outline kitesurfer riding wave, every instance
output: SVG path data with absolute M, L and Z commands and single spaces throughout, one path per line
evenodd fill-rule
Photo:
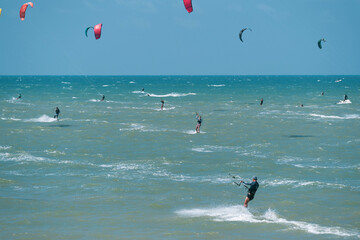
M 248 208 L 248 204 L 252 199 L 253 201 L 256 192 L 259 187 L 259 185 L 257 181 L 257 177 L 255 176 L 254 176 L 251 183 L 247 183 L 243 181 L 240 181 L 240 185 L 242 183 L 245 185 L 251 186 L 248 189 L 247 197 L 245 199 L 244 203 L 244 207 Z

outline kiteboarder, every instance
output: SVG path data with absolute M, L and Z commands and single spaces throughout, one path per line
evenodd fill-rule
M 344 101 L 348 100 L 348 97 L 346 93 L 344 96 Z
M 22 99 L 20 98 L 22 97 L 20 93 L 18 97 L 16 98 L 18 99 Z
M 254 176 L 251 183 L 247 183 L 243 181 L 240 181 L 240 185 L 242 183 L 245 185 L 249 185 L 247 196 L 245 199 L 244 203 L 244 207 L 248 208 L 248 203 L 255 198 L 254 197 L 254 196 L 259 186 L 258 181 L 257 183 L 257 178 L 258 177 Z
M 162 102 L 161 109 L 162 110 L 163 110 L 164 102 L 165 101 L 161 99 L 161 104 Z
M 197 121 L 196 132 L 199 133 L 200 133 L 200 129 L 202 121 L 201 117 L 197 112 L 196 115 Z
M 58 107 L 56 107 L 55 112 L 54 118 L 56 118 L 58 120 L 60 113 L 60 111 Z
M 321 95 L 324 96 L 324 92 L 322 92 Z
M 260 105 L 264 104 L 263 103 L 263 98 L 261 98 Z
M 102 97 L 101 101 L 104 101 L 105 97 L 105 95 L 102 95 Z

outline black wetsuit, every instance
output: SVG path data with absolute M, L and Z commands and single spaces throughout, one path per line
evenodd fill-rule
M 345 93 L 344 100 L 344 101 L 348 100 L 348 97 Z
M 58 119 L 60 112 L 60 111 L 57 107 L 55 111 L 56 115 L 53 117 L 56 118 Z
M 243 182 L 245 185 L 249 185 L 247 197 L 251 200 L 255 199 L 254 198 L 254 196 L 259 186 L 259 185 L 257 181 L 249 183 Z

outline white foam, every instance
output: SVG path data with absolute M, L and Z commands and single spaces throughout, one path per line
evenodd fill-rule
M 183 133 L 191 135 L 196 134 L 197 134 L 196 130 L 185 130 L 187 131 L 183 131 Z M 200 131 L 201 134 L 205 134 L 207 132 Z
M 299 221 L 290 221 L 284 218 L 279 217 L 274 210 L 268 209 L 264 214 L 259 216 L 255 216 L 247 209 L 242 206 L 237 205 L 235 206 L 224 206 L 213 208 L 202 209 L 198 208 L 181 210 L 174 212 L 178 215 L 182 217 L 192 218 L 197 217 L 206 217 L 211 218 L 215 221 L 228 222 L 237 222 L 260 223 L 279 224 L 284 226 L 291 230 L 301 230 L 312 234 L 319 235 L 334 235 L 344 237 L 360 237 L 360 234 L 356 231 L 352 231 L 344 229 L 340 227 L 326 227 L 316 224 Z
M 14 104 L 16 104 L 29 105 L 29 106 L 34 104 L 29 103 L 26 103 L 21 100 L 23 99 L 18 99 L 14 97 L 11 98 L 13 99 L 6 100 L 6 102 Z
M 0 146 L 0 150 L 7 150 L 13 147 L 9 146 Z
M 110 85 L 102 85 L 102 87 L 108 87 Z
M 223 84 L 219 84 L 221 85 L 208 85 L 208 87 L 224 87 L 226 85 Z
M 131 84 L 135 84 L 136 83 L 132 81 L 128 82 Z
M 57 119 L 52 117 L 50 117 L 46 115 L 43 115 L 38 118 L 36 118 L 24 120 L 26 122 L 53 122 L 57 121 Z
M 98 99 L 91 99 L 88 101 L 93 102 L 100 102 L 102 100 Z
M 72 84 L 69 82 L 60 82 L 63 84 Z
M 41 162 L 45 161 L 48 162 L 52 162 L 51 160 L 40 157 L 36 157 L 31 155 L 27 153 L 12 154 L 6 153 L 0 153 L 0 160 L 6 162 L 10 161 L 17 162 Z
M 204 148 L 192 148 L 192 151 L 200 152 L 207 153 L 212 152 L 214 151 L 208 150 L 207 150 Z
M 120 164 L 104 164 L 100 165 L 100 167 L 105 168 L 112 168 L 114 170 L 136 170 L 144 168 L 141 165 L 137 164 L 131 164 L 133 163 L 128 164 L 122 163 L 118 163 Z
M 196 93 L 178 93 L 172 92 L 174 93 L 171 93 L 163 95 L 149 94 L 150 97 L 159 97 L 157 98 L 161 97 L 159 98 L 172 97 L 183 97 L 187 96 L 196 95 Z
M 348 100 L 342 100 L 337 103 L 338 104 L 351 104 L 352 102 L 351 101 L 347 99 Z
M 163 109 L 161 110 L 161 108 L 158 108 L 152 109 L 156 111 L 167 111 L 175 109 L 175 107 L 171 107 L 167 108 L 163 107 Z
M 310 116 L 317 117 L 325 119 L 346 119 L 344 120 L 351 119 L 360 119 L 360 115 L 356 114 L 346 114 L 344 117 L 332 115 L 328 115 L 314 114 L 310 114 Z
M 45 150 L 44 152 L 48 154 L 57 155 L 65 155 L 65 152 L 58 151 L 54 150 Z
M 324 186 L 335 188 L 341 188 L 350 187 L 343 184 L 332 183 L 328 183 L 317 181 L 302 181 L 285 179 L 281 179 L 281 180 L 276 179 L 274 180 L 270 180 L 268 181 L 264 180 L 264 185 L 266 186 L 270 186 L 274 187 L 279 186 L 291 186 L 294 188 L 309 186 L 325 187 Z
M 131 123 L 129 127 L 127 128 L 121 128 L 118 130 L 123 131 L 150 131 L 152 130 L 146 129 L 145 130 L 145 126 L 137 123 Z
M 20 121 L 22 119 L 10 118 L 0 118 L 5 121 L 8 120 L 16 121 Z

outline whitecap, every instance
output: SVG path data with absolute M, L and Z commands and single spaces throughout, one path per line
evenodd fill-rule
M 267 186 L 277 187 L 278 186 L 282 186 L 286 185 L 291 186 L 294 188 L 309 186 L 314 186 L 322 188 L 326 186 L 327 187 L 336 188 L 340 189 L 343 188 L 350 187 L 343 184 L 332 183 L 328 183 L 317 181 L 306 181 L 302 180 L 302 181 L 286 179 L 280 179 L 282 180 L 276 179 L 272 179 L 268 181 L 264 180 L 264 185 Z
M 205 149 L 206 148 L 192 148 L 192 151 L 199 152 L 208 153 L 213 152 L 213 151 Z
M 53 150 L 45 150 L 44 152 L 48 154 L 55 155 L 65 155 L 65 152 Z
M 9 146 L 0 146 L 0 150 L 7 150 L 13 147 Z
M 315 117 L 326 119 L 346 119 L 344 120 L 353 119 L 360 119 L 360 115 L 356 114 L 347 114 L 344 116 L 343 117 L 334 115 L 329 115 L 313 114 L 309 114 L 310 116 Z
M 36 157 L 31 155 L 27 153 L 12 154 L 6 153 L 0 153 L 0 160 L 6 162 L 12 161 L 15 162 L 52 162 L 52 160 L 47 159 L 40 157 Z
M 161 98 L 170 97 L 183 97 L 187 96 L 196 95 L 196 93 L 177 93 L 173 92 L 168 94 L 163 95 L 149 94 L 148 95 L 148 96 L 153 97 L 159 97 L 157 98 L 161 97 L 159 98 L 163 97 Z
M 208 87 L 224 87 L 225 85 L 226 84 L 221 84 L 217 85 L 213 84 L 215 85 L 208 85 Z
M 22 119 L 10 118 L 0 118 L 5 121 L 8 120 L 15 121 L 19 121 Z

